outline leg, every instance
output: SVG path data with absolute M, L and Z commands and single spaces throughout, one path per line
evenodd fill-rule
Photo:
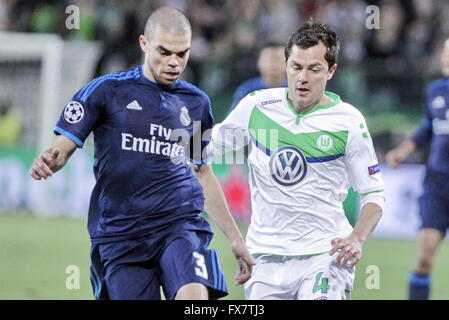
M 352 290 L 355 272 L 355 267 L 349 268 L 335 263 L 336 256 L 331 256 L 326 253 L 320 255 L 309 257 L 306 276 L 304 278 L 297 293 L 297 300 L 345 300 L 350 299 L 350 295 Z
M 176 300 L 208 300 L 209 298 L 208 290 L 206 286 L 200 283 L 190 283 L 180 287 L 176 294 L 175 299 Z
M 209 235 L 202 232 L 184 230 L 176 233 L 176 236 L 169 239 L 159 260 L 158 270 L 165 295 L 167 299 L 216 299 L 227 295 L 226 283 L 221 269 L 216 251 L 207 249 L 209 239 Z
M 153 239 L 140 238 L 135 240 L 127 240 L 98 245 L 98 251 L 101 263 L 99 269 L 97 264 L 97 278 L 103 279 L 104 289 L 108 299 L 117 300 L 160 300 L 160 283 L 157 271 L 157 265 L 153 260 L 152 254 L 156 251 L 154 247 Z M 99 278 L 99 271 L 101 275 Z
M 438 247 L 445 235 L 440 231 L 435 229 L 427 228 L 419 231 L 418 236 L 418 244 L 417 257 L 415 266 L 414 271 L 420 274 L 430 274 L 433 262 L 434 257 Z
M 295 298 L 294 292 L 296 285 L 299 281 L 300 275 L 300 271 L 292 273 L 293 277 L 287 277 L 288 268 L 292 261 L 287 262 L 280 256 L 273 257 L 269 256 L 261 256 L 256 259 L 256 264 L 253 268 L 253 272 L 251 277 L 244 285 L 245 300 L 294 300 Z
M 273 283 L 269 281 L 261 281 L 258 279 L 254 281 L 250 279 L 244 286 L 244 292 L 246 300 L 294 300 L 293 295 L 289 293 L 289 288 L 284 288 Z M 254 272 L 252 276 L 255 276 Z
M 434 258 L 436 251 L 444 236 L 442 232 L 438 230 L 430 228 L 424 228 L 419 231 L 418 236 L 418 245 L 416 262 L 414 270 L 409 279 L 409 300 L 425 300 L 429 299 L 430 291 L 430 275 Z
M 429 299 L 431 283 L 430 275 L 434 257 L 439 244 L 443 238 L 446 230 L 449 225 L 449 218 L 447 213 L 448 201 L 437 195 L 435 188 L 428 190 L 429 186 L 425 184 L 424 189 L 425 191 L 419 200 L 420 214 L 422 223 L 417 238 L 418 245 L 416 263 L 414 268 L 414 272 L 410 275 L 409 282 L 409 291 L 408 295 L 410 300 L 425 300 Z
M 156 268 L 149 269 L 137 266 L 127 265 L 115 265 L 112 270 L 107 270 L 105 278 L 108 295 L 111 300 L 161 300 L 160 291 L 160 284 L 156 272 Z

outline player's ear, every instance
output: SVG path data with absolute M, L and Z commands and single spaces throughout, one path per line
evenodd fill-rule
M 327 80 L 330 80 L 332 78 L 335 71 L 337 67 L 337 64 L 335 64 L 329 69 L 328 74 L 328 76 Z
M 141 49 L 144 53 L 147 51 L 147 48 L 149 44 L 148 40 L 144 35 L 140 35 L 139 38 L 139 42 Z

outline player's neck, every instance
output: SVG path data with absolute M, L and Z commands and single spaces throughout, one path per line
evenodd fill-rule
M 296 104 L 293 100 L 288 97 L 288 98 L 295 109 L 298 113 L 304 113 L 308 111 L 317 106 L 322 105 L 328 104 L 332 102 L 332 99 L 325 94 L 323 93 L 319 99 L 313 102 L 309 105 L 305 106 L 300 106 Z
M 145 63 L 143 66 L 143 73 L 146 78 L 154 82 L 156 82 L 156 81 L 153 75 Z

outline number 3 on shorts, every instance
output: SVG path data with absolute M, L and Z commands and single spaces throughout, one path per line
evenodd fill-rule
M 317 291 L 321 290 L 321 293 L 327 293 L 329 288 L 328 282 L 328 278 L 325 278 L 321 279 L 323 272 L 321 272 L 317 274 L 315 282 L 313 289 L 313 293 L 317 292 Z
M 208 279 L 208 275 L 207 268 L 205 263 L 205 259 L 203 255 L 197 252 L 193 252 L 193 256 L 196 260 L 197 267 L 195 267 L 195 274 L 205 279 Z

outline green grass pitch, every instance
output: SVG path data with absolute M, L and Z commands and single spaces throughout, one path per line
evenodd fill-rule
M 86 228 L 86 221 L 62 218 L 54 219 L 44 219 L 22 214 L 0 214 L 0 299 L 93 299 L 89 278 L 89 241 Z M 379 239 L 372 238 L 365 247 L 363 257 L 357 268 L 353 299 L 405 299 L 406 295 L 408 275 L 414 261 L 415 251 L 415 242 L 407 240 Z M 217 231 L 211 246 L 219 251 L 220 260 L 224 270 L 230 294 L 227 299 L 243 299 L 243 289 L 234 285 L 233 279 L 237 269 L 237 264 L 222 233 Z M 433 284 L 431 298 L 436 299 L 449 299 L 449 246 L 445 240 L 439 251 L 432 280 Z M 79 266 L 80 273 L 80 289 L 66 289 L 66 268 L 71 265 Z M 365 284 L 370 274 L 366 273 L 370 265 L 378 266 L 380 273 L 380 289 L 368 289 Z

